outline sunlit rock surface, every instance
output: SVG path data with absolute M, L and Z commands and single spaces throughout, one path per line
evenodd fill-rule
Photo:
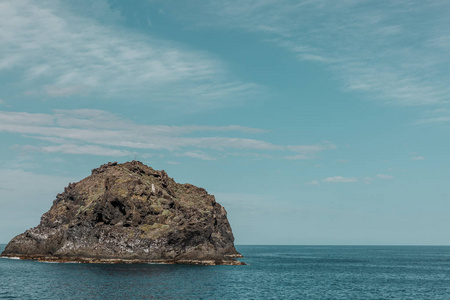
M 242 257 L 234 248 L 234 239 L 225 209 L 210 195 L 203 189 L 189 184 L 178 184 L 163 171 L 157 171 L 137 161 L 122 164 L 110 163 L 93 170 L 92 175 L 65 188 L 64 193 L 58 194 L 50 210 L 43 215 L 39 225 L 12 239 L 3 252 L 2 256 L 16 257 L 49 261 L 110 262 L 128 262 L 132 263 L 145 262 L 206 264 L 242 264 L 233 257 Z

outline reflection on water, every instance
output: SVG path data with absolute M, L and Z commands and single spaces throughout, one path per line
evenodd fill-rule
M 303 246 L 241 246 L 237 249 L 244 255 L 247 266 L 201 266 L 146 264 L 92 264 L 42 263 L 30 261 L 0 259 L 0 298 L 35 299 L 111 299 L 134 298 L 150 299 L 161 298 L 166 299 L 219 298 L 223 299 L 248 298 L 265 299 L 269 298 L 346 299 L 378 299 L 382 298 L 397 299 L 447 299 L 450 294 L 450 247 L 367 247 Z

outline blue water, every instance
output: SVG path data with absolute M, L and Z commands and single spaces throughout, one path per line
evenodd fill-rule
M 394 247 L 352 246 L 237 246 L 238 250 L 244 255 L 247 266 L 197 266 L 175 265 L 79 264 L 43 263 L 31 261 L 0 259 L 0 298 L 37 299 L 198 299 L 234 299 L 238 298 L 257 299 L 450 299 L 450 247 Z M 0 251 L 5 247 L 1 244 Z

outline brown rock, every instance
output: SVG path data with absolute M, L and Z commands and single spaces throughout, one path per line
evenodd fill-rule
M 2 256 L 51 261 L 110 262 L 140 263 L 145 262 L 202 264 L 243 264 L 233 258 L 241 256 L 234 247 L 234 239 L 225 209 L 205 190 L 189 184 L 178 184 L 163 171 L 157 171 L 137 161 L 121 164 L 109 163 L 91 171 L 92 175 L 76 183 L 69 184 L 62 193 L 57 195 L 50 210 L 43 215 L 39 225 L 12 239 L 3 252 Z

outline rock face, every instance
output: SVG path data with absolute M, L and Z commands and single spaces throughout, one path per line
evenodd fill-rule
M 150 262 L 206 264 L 243 264 L 232 257 L 242 257 L 236 250 L 233 243 L 234 239 L 225 209 L 210 195 L 203 189 L 189 184 L 178 184 L 163 171 L 157 171 L 137 161 L 122 164 L 110 163 L 93 170 L 92 175 L 76 183 L 71 184 L 54 200 L 52 208 L 42 216 L 39 225 L 12 239 L 1 256 L 50 261 L 108 262 Z

